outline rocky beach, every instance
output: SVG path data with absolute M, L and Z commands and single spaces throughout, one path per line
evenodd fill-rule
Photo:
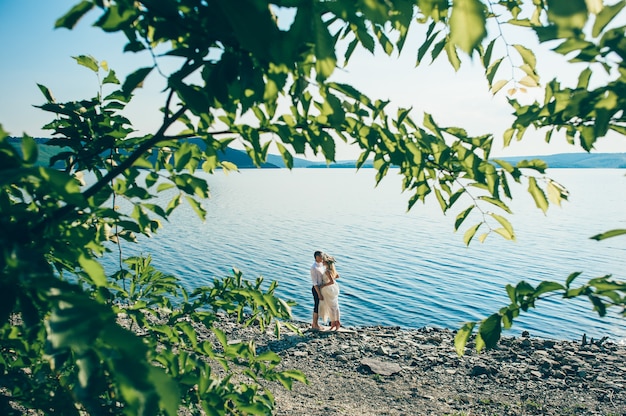
M 270 349 L 282 357 L 282 369 L 298 369 L 306 374 L 309 384 L 295 383 L 291 391 L 278 384 L 266 384 L 276 398 L 276 415 L 360 415 L 460 415 L 626 415 L 626 346 L 606 340 L 583 339 L 576 341 L 558 341 L 535 338 L 526 332 L 520 337 L 504 337 L 495 349 L 476 353 L 470 340 L 464 356 L 457 356 L 454 347 L 454 332 L 446 329 L 430 328 L 406 330 L 395 327 L 368 327 L 348 328 L 338 332 L 309 330 L 306 323 L 292 322 L 302 333 L 284 331 L 279 340 L 271 332 L 261 333 L 258 329 L 238 327 L 231 323 L 225 323 L 224 328 L 233 342 L 254 340 L 259 351 Z

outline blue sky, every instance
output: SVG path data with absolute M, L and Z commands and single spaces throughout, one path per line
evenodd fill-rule
M 134 69 L 152 64 L 148 54 L 123 54 L 122 49 L 126 41 L 120 34 L 107 34 L 90 26 L 98 14 L 91 13 L 72 31 L 65 29 L 54 29 L 54 21 L 71 8 L 79 0 L 0 0 L 0 33 L 2 58 L 0 64 L 0 123 L 11 135 L 20 136 L 24 133 L 38 137 L 47 137 L 51 133 L 41 130 L 42 126 L 53 119 L 51 115 L 32 106 L 44 104 L 45 100 L 36 83 L 47 86 L 58 101 L 88 98 L 94 96 L 99 85 L 96 76 L 88 70 L 76 64 L 72 56 L 91 55 L 100 60 L 106 60 L 121 79 Z M 433 64 L 424 63 L 416 68 L 415 61 L 419 38 L 410 39 L 401 57 L 387 57 L 379 53 L 374 60 L 368 53 L 357 53 L 349 67 L 337 70 L 335 76 L 337 80 L 351 83 L 371 97 L 391 100 L 393 106 L 412 107 L 414 121 L 421 122 L 424 111 L 430 113 L 441 126 L 462 126 L 475 136 L 493 132 L 497 140 L 493 153 L 498 156 L 549 154 L 580 151 L 577 147 L 569 146 L 563 138 L 554 138 L 552 144 L 546 145 L 543 140 L 543 133 L 528 134 L 523 141 L 504 149 L 499 138 L 512 120 L 504 93 L 493 96 L 488 92 L 479 62 L 466 59 L 460 71 L 456 73 L 444 60 Z M 155 132 L 160 120 L 158 109 L 165 100 L 158 94 L 163 84 L 157 75 L 151 77 L 129 107 L 127 114 L 140 134 Z M 575 83 L 575 75 L 564 60 L 541 51 L 538 57 L 540 74 L 545 82 L 557 74 L 567 82 Z M 626 152 L 626 139 L 614 135 L 600 140 L 596 152 Z M 355 158 L 358 153 L 354 147 L 343 145 L 338 150 L 338 160 Z M 535 88 L 519 99 L 528 100 L 541 97 L 541 91 Z

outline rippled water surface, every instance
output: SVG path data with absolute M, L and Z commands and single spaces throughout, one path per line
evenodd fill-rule
M 375 188 L 374 171 L 366 169 L 356 172 L 351 169 L 263 169 L 226 175 L 219 173 L 209 176 L 211 199 L 206 201 L 207 221 L 202 223 L 189 207 L 183 206 L 155 237 L 142 243 L 141 252 L 152 254 L 154 264 L 165 271 L 177 275 L 190 287 L 210 283 L 214 277 L 227 275 L 233 267 L 239 268 L 250 281 L 261 275 L 268 281 L 279 281 L 278 296 L 298 302 L 293 312 L 296 319 L 309 321 L 312 309 L 309 270 L 316 248 L 336 256 L 340 275 L 342 323 L 346 325 L 385 325 L 412 328 L 427 326 L 458 328 L 464 321 L 482 319 L 509 303 L 504 287 L 524 279 L 534 285 L 543 280 L 564 281 L 571 272 L 582 271 L 579 281 L 610 274 L 623 281 L 626 262 L 626 236 L 596 242 L 588 237 L 610 229 L 626 228 L 625 170 L 599 170 L 557 169 L 549 171 L 549 175 L 566 186 L 571 192 L 570 200 L 560 206 L 551 206 L 546 216 L 536 207 L 522 184 L 514 189 L 515 201 L 510 203 L 515 215 L 511 218 L 518 241 L 507 241 L 494 234 L 482 244 L 475 240 L 468 248 L 463 243 L 464 226 L 457 234 L 452 231 L 456 214 L 470 203 L 460 200 L 458 210 L 444 216 L 434 200 L 424 205 L 420 201 L 407 213 L 408 194 L 401 193 L 401 178 L 392 172 Z M 538 308 L 520 316 L 510 335 L 529 330 L 533 336 L 562 339 L 579 339 L 583 333 L 597 338 L 606 335 L 615 340 L 626 340 L 626 319 L 618 317 L 616 309 L 608 318 L 599 319 L 587 301 L 565 302 L 557 297 L 538 302 Z M 465 225 L 473 224 L 479 219 L 473 216 Z

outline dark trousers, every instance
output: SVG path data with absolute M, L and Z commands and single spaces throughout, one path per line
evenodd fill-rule
M 318 293 L 314 286 L 312 287 L 312 291 L 314 302 L 314 307 L 313 311 L 314 313 L 318 313 L 319 309 L 319 305 L 320 301 Z

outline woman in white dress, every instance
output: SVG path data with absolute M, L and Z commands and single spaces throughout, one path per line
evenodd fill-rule
M 339 286 L 336 281 L 339 276 L 335 268 L 335 258 L 324 253 L 323 260 L 326 270 L 323 276 L 323 284 L 320 285 L 321 294 L 319 308 L 319 316 L 323 322 L 330 321 L 331 326 L 329 330 L 337 330 L 341 327 L 340 318 L 340 312 L 338 300 L 339 292 Z

